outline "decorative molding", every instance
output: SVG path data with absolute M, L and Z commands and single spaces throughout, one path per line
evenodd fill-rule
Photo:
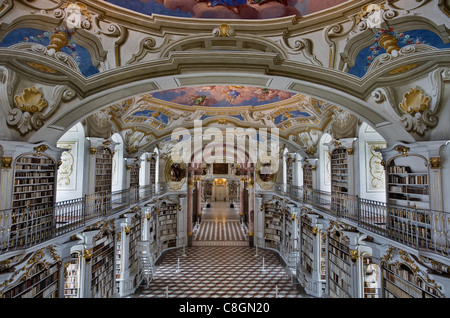
M 65 86 L 57 86 L 53 88 L 53 91 L 49 99 L 52 102 L 49 104 L 40 90 L 33 86 L 33 87 L 24 89 L 23 92 L 14 96 L 15 107 L 9 110 L 9 113 L 7 117 L 7 123 L 12 126 L 18 129 L 23 136 L 32 130 L 37 130 L 43 126 L 44 120 L 50 117 L 55 111 L 60 106 L 61 102 L 66 102 L 74 98 L 75 92 L 71 89 Z
M 419 134 L 419 135 L 423 135 L 428 129 L 436 126 L 438 122 L 438 118 L 435 114 L 430 108 L 431 97 L 424 94 L 422 90 L 418 89 L 411 88 L 408 92 L 403 95 L 403 100 L 399 106 L 400 111 L 405 114 L 401 117 L 401 121 L 408 132 L 415 132 Z
M 222 24 L 217 28 L 215 28 L 212 32 L 213 36 L 218 37 L 231 37 L 235 35 L 235 32 L 233 28 L 232 28 L 227 24 Z
M 427 96 L 419 89 L 415 89 L 411 88 L 408 92 L 403 95 L 403 100 L 399 106 L 400 110 L 407 114 L 412 114 L 426 110 L 430 108 L 430 103 L 431 97 Z

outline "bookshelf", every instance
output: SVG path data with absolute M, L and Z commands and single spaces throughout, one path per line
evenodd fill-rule
M 327 260 L 327 235 L 324 233 L 320 233 L 320 279 L 324 282 L 326 281 L 327 273 L 326 262 L 327 264 L 326 258 Z M 325 283 L 323 285 L 325 289 Z
M 26 154 L 17 158 L 14 165 L 14 180 L 11 221 L 11 237 L 10 244 L 16 246 L 23 246 L 31 243 L 34 244 L 52 236 L 54 225 L 54 211 L 52 207 L 55 201 L 56 167 L 55 161 L 52 158 L 42 154 Z
M 271 203 L 265 203 L 265 224 L 264 231 L 265 243 L 265 247 L 270 248 L 280 249 L 281 240 L 282 236 L 282 228 L 283 216 L 281 207 L 280 203 L 276 201 L 277 202 Z
M 52 265 L 46 266 L 42 263 L 38 263 L 32 266 L 25 276 L 20 279 L 20 283 L 7 290 L 3 294 L 3 298 L 58 298 L 59 296 L 58 292 L 59 282 L 59 264 L 58 262 Z
M 348 246 L 349 242 L 348 238 L 338 231 L 329 232 L 328 239 L 328 285 L 329 293 L 332 298 L 351 298 L 351 269 L 350 250 Z
M 154 210 L 149 215 L 149 220 L 148 218 L 149 226 L 149 232 L 148 236 L 150 244 L 150 251 L 152 254 L 152 259 L 155 260 L 157 259 L 157 255 L 158 251 L 157 246 L 157 233 L 156 229 L 157 225 L 157 215 Z
M 286 161 L 286 183 L 289 187 L 289 185 L 293 185 L 293 165 L 294 159 L 289 156 L 287 156 Z
M 138 215 L 134 217 L 133 216 L 132 221 L 129 237 L 129 266 L 130 268 L 134 267 L 138 265 L 138 255 L 136 245 L 137 247 L 137 242 L 141 240 L 141 220 L 139 215 Z
M 91 279 L 91 298 L 109 298 L 113 296 L 114 289 L 114 280 L 115 276 L 114 259 L 116 245 L 115 244 L 114 235 L 110 234 L 111 235 L 105 235 L 97 239 L 93 248 L 91 261 L 92 265 L 91 272 L 92 272 Z
M 339 147 L 334 149 L 331 154 L 330 164 L 331 166 L 331 193 L 332 191 L 331 205 L 332 211 L 340 211 L 343 209 L 344 201 L 343 195 L 348 194 L 348 156 L 347 149 L 343 147 Z
M 80 286 L 79 282 L 80 278 L 79 274 L 80 268 L 80 253 L 72 253 L 70 260 L 67 264 L 65 273 L 64 294 L 64 298 L 79 298 L 79 290 Z
M 303 187 L 305 188 L 312 189 L 313 187 L 313 179 L 312 166 L 310 163 L 306 162 L 305 162 L 303 166 Z
M 121 276 L 122 262 L 122 234 L 120 231 L 117 233 L 116 244 L 116 250 L 115 259 L 116 257 L 115 266 L 115 272 L 116 282 L 120 281 Z M 119 289 L 119 284 L 116 284 L 116 288 L 118 293 L 120 292 Z
M 290 208 L 286 208 L 284 214 L 284 237 L 283 235 L 284 241 L 284 249 L 289 252 L 289 253 L 293 251 L 293 248 L 294 244 L 292 240 L 294 236 L 295 224 L 295 220 L 293 220 L 292 215 L 290 211 Z
M 398 207 L 393 206 L 388 209 L 388 234 L 394 239 L 399 242 L 407 245 L 433 248 L 432 239 L 433 228 L 431 214 L 429 211 L 419 211 L 414 209 Z
M 176 247 L 177 229 L 177 204 L 171 204 L 164 202 L 161 205 L 160 210 L 158 214 L 158 225 L 159 239 L 161 250 L 172 247 Z
M 363 287 L 363 298 L 378 298 L 378 288 L 379 290 L 378 281 L 378 273 L 379 269 L 378 265 L 373 263 L 372 257 L 367 255 L 363 255 L 362 260 L 363 282 L 364 286 Z
M 151 185 L 155 185 L 156 183 L 156 158 L 153 156 L 149 158 L 150 164 L 150 183 Z
M 407 265 L 403 263 L 395 264 L 396 263 L 391 264 L 383 263 L 382 267 L 383 279 L 383 292 L 385 298 L 440 298 L 438 290 L 429 284 L 426 283 L 424 279 L 414 274 L 414 271 Z
M 112 163 L 113 155 L 110 149 L 106 147 L 98 147 L 95 154 L 95 193 L 102 192 L 111 192 L 112 186 Z
M 313 229 L 311 224 L 311 220 L 304 214 L 301 218 L 301 251 L 302 255 L 301 260 L 302 266 L 304 270 L 311 275 L 314 267 L 313 260 L 313 255 L 314 251 L 313 244 L 314 240 L 313 235 Z
M 390 159 L 387 165 L 387 190 L 388 202 L 391 204 L 429 209 L 429 185 L 428 168 L 424 159 L 415 155 L 410 155 L 406 156 L 398 156 Z
M 134 163 L 130 165 L 130 187 L 139 187 L 139 174 L 140 168 L 139 164 L 135 163 Z

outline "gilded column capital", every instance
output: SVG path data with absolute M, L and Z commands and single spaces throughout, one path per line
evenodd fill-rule
M 12 157 L 2 157 L 1 160 L 1 169 L 11 169 L 12 165 Z
M 433 169 L 440 169 L 441 167 L 441 158 L 439 157 L 431 157 L 429 160 L 430 164 L 430 167 Z

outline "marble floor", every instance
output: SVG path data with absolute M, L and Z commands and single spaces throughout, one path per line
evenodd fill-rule
M 212 202 L 211 207 L 203 210 L 202 219 L 194 237 L 193 246 L 182 249 L 170 250 L 164 254 L 156 266 L 154 278 L 148 286 L 141 286 L 131 298 L 295 298 L 310 298 L 298 284 L 294 285 L 292 278 L 280 261 L 276 253 L 269 250 L 257 249 L 248 246 L 247 229 L 239 223 L 239 208 L 230 208 L 228 202 Z

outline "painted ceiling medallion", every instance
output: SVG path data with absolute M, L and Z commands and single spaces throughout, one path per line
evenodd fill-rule
M 399 106 L 402 111 L 406 114 L 411 114 L 415 113 L 429 109 L 430 105 L 431 97 L 427 96 L 419 89 L 415 89 L 411 88 L 408 92 L 404 94 L 404 98 L 402 102 Z
M 17 108 L 23 111 L 34 113 L 42 111 L 48 104 L 43 98 L 43 94 L 34 87 L 29 88 L 25 88 L 22 94 L 16 95 L 14 98 Z

